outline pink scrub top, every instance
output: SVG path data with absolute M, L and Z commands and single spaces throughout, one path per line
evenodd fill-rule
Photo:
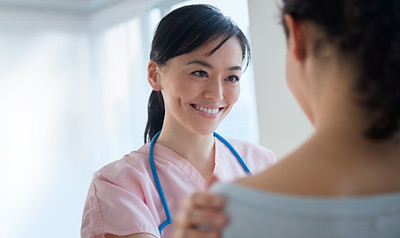
M 161 236 L 158 230 L 159 225 L 167 219 L 154 181 L 149 162 L 149 150 L 150 144 L 145 144 L 141 148 L 106 166 L 96 172 L 90 186 L 83 214 L 81 230 L 81 238 L 88 238 L 103 237 L 106 233 L 122 236 L 143 233 L 147 233 L 157 237 L 169 238 L 172 232 L 172 225 L 167 225 L 163 230 Z M 172 218 L 175 215 L 183 198 L 192 193 L 206 190 L 206 180 L 189 162 L 173 151 L 159 144 L 154 145 L 154 159 L 158 175 Z M 258 145 L 238 140 L 229 139 L 229 141 L 246 163 L 253 175 L 276 163 L 276 158 L 271 151 Z M 219 140 L 215 138 L 216 152 L 214 173 L 220 181 L 230 181 L 247 175 L 243 168 L 231 151 Z

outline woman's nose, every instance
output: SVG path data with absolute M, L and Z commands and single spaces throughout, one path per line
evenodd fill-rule
M 223 97 L 223 84 L 222 80 L 215 78 L 216 79 L 212 79 L 207 82 L 207 85 L 205 89 L 204 96 L 205 98 L 215 100 L 221 100 Z

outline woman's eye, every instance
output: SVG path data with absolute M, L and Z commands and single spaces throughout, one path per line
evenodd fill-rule
M 207 78 L 208 76 L 206 72 L 204 71 L 196 71 L 192 73 L 194 75 L 201 78 Z
M 238 82 L 239 81 L 239 77 L 233 75 L 228 77 L 227 78 L 226 80 L 230 82 Z

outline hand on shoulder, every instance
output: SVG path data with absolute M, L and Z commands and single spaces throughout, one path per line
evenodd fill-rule
M 203 237 L 219 237 L 220 230 L 227 225 L 228 219 L 226 215 L 222 213 L 225 202 L 223 197 L 219 195 L 206 193 L 196 193 L 189 196 L 184 199 L 181 204 L 181 208 L 174 219 L 174 231 L 172 237 L 176 238 L 191 237 L 189 238 Z

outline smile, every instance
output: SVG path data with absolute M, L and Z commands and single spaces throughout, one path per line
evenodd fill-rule
M 195 109 L 196 107 L 196 109 L 209 114 L 215 114 L 219 113 L 220 109 L 221 108 L 209 108 L 201 106 L 193 105 L 192 105 Z

